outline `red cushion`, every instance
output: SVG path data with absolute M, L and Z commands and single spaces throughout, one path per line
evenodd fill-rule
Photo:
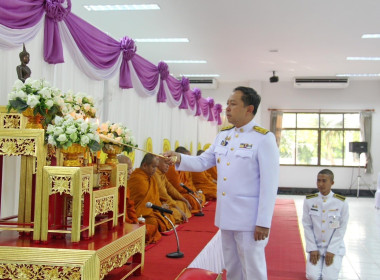
M 196 268 L 186 268 L 180 275 L 177 279 L 178 280 L 216 280 L 219 274 L 204 269 Z

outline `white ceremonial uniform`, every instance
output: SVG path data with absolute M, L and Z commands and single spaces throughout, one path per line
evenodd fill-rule
M 215 216 L 215 225 L 221 228 L 223 252 L 227 273 L 227 280 L 256 280 L 267 279 L 267 275 L 264 249 L 269 239 L 262 241 L 254 241 L 254 234 L 255 226 L 270 228 L 278 187 L 279 163 L 279 154 L 274 135 L 261 127 L 258 127 L 253 120 L 244 126 L 239 128 L 232 127 L 219 133 L 214 142 L 204 153 L 196 157 L 181 154 L 181 161 L 177 168 L 178 170 L 199 171 L 206 170 L 215 165 L 217 166 L 217 204 Z
M 313 265 L 310 261 L 308 256 L 306 267 L 306 275 L 307 279 L 316 279 L 331 280 L 338 279 L 339 273 L 341 266 L 342 259 L 345 253 L 344 237 L 349 217 L 349 213 L 348 204 L 342 195 L 334 194 L 331 190 L 328 195 L 324 196 L 320 193 L 309 195 L 304 200 L 302 223 L 303 223 L 306 245 L 306 252 L 319 251 L 321 257 L 317 264 Z M 326 252 L 334 253 L 333 263 L 329 266 L 325 266 L 325 256 Z

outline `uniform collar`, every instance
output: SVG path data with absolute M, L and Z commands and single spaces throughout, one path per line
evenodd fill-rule
M 319 192 L 318 194 L 320 198 L 325 199 L 331 198 L 333 196 L 333 192 L 331 190 L 330 193 L 326 196 L 323 195 Z
M 253 127 L 257 125 L 254 120 L 253 118 L 250 122 L 243 126 L 239 128 L 234 127 L 235 132 L 246 132 L 252 130 Z

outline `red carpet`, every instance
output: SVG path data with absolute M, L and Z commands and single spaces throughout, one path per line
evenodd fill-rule
M 293 200 L 277 199 L 271 229 L 269 242 L 266 248 L 266 254 L 268 274 L 268 280 L 292 280 L 305 279 L 305 257 L 302 245 L 299 229 L 296 210 Z
M 202 217 L 193 216 L 188 222 L 179 228 L 178 233 L 180 244 L 180 249 L 184 254 L 184 258 L 174 259 L 167 258 L 166 254 L 177 251 L 177 246 L 174 234 L 163 236 L 160 242 L 145 252 L 145 262 L 144 271 L 142 276 L 132 276 L 127 279 L 140 280 L 174 280 L 193 260 L 215 234 L 218 230 L 214 225 L 215 202 L 209 202 L 203 211 L 206 215 Z M 276 203 L 269 243 L 266 249 L 268 272 L 268 280 L 292 280 L 305 279 L 305 260 L 299 232 L 296 210 L 293 200 L 278 199 Z
M 183 224 L 177 232 L 178 234 L 180 245 L 180 251 L 184 253 L 184 257 L 176 259 L 167 258 L 166 255 L 177 251 L 177 245 L 175 237 L 175 234 L 164 236 L 161 239 L 157 244 L 145 252 L 145 264 L 143 274 L 142 276 L 132 276 L 127 279 L 140 280 L 174 280 L 181 272 L 185 268 L 189 265 L 212 238 L 218 230 L 214 225 L 215 202 L 210 202 L 202 209 L 205 215 L 201 217 L 195 216 L 191 217 L 188 223 Z

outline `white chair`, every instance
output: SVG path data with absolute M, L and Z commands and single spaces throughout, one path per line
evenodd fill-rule
M 377 186 L 377 190 L 375 194 L 375 207 L 376 209 L 380 209 L 380 171 L 378 175 Z

